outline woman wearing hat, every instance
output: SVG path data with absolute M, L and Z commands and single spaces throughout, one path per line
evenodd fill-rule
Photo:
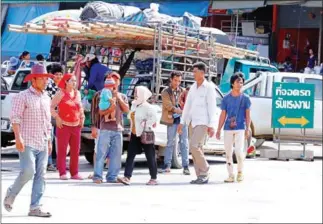
M 64 180 L 68 179 L 66 175 L 66 158 L 68 144 L 70 147 L 70 169 L 71 179 L 83 180 L 83 179 L 78 173 L 79 157 L 80 145 L 81 133 L 81 129 L 83 126 L 85 117 L 81 101 L 81 96 L 79 91 L 77 90 L 76 85 L 77 80 L 75 76 L 70 74 L 65 74 L 57 86 L 61 89 L 52 99 L 51 110 L 52 116 L 56 119 L 56 123 L 57 129 L 56 131 L 58 155 L 57 156 L 57 167 L 59 171 L 60 179 Z

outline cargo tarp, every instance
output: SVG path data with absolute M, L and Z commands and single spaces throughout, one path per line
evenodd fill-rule
M 48 4 L 42 3 L 44 4 L 10 4 L 8 9 L 3 32 L 1 40 L 1 46 L 2 44 L 1 53 L 3 58 L 7 58 L 13 56 L 17 57 L 24 51 L 29 51 L 32 59 L 38 54 L 42 54 L 46 57 L 50 52 L 53 36 L 49 35 L 28 34 L 22 33 L 10 32 L 7 27 L 8 24 L 22 25 L 27 22 L 39 16 L 52 11 L 57 11 L 59 7 L 59 3 L 52 3 Z

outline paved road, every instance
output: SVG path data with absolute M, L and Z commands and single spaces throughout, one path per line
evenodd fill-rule
M 109 222 L 130 222 L 134 223 L 153 222 L 211 222 L 247 222 L 251 223 L 262 222 L 322 222 L 322 162 L 319 158 L 313 162 L 297 161 L 273 161 L 259 158 L 245 161 L 245 179 L 244 183 L 224 184 L 223 180 L 226 176 L 226 170 L 223 158 L 209 157 L 211 165 L 211 179 L 208 185 L 199 186 L 187 184 L 194 176 L 183 176 L 179 169 L 167 175 L 159 175 L 160 186 L 145 186 L 144 184 L 148 179 L 148 171 L 145 163 L 138 163 L 134 173 L 133 182 L 131 186 L 114 185 L 110 184 L 95 185 L 88 180 L 80 181 L 69 180 L 64 182 L 60 181 L 57 173 L 47 173 L 47 186 L 43 202 L 44 208 L 52 213 L 53 217 L 48 220 L 27 217 L 28 207 L 30 201 L 31 183 L 27 184 L 17 199 L 12 212 L 2 211 L 2 222 L 24 222 L 28 223 L 45 222 L 77 222 L 81 223 L 90 222 L 98 223 Z M 16 157 L 2 158 L 2 168 L 10 170 L 12 172 L 2 172 L 2 199 L 4 196 L 5 190 L 13 181 L 17 174 L 19 165 Z M 81 163 L 81 173 L 84 177 L 91 173 L 92 168 L 82 156 Z

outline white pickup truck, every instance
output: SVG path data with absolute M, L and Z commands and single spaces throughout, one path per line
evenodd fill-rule
M 4 147 L 11 145 L 10 141 L 14 140 L 14 135 L 11 126 L 9 118 L 11 110 L 11 103 L 13 96 L 19 92 L 24 90 L 28 88 L 30 84 L 28 83 L 24 83 L 23 81 L 26 75 L 30 73 L 30 68 L 21 68 L 17 70 L 17 72 L 12 76 L 11 77 L 12 79 L 11 84 L 7 82 L 4 77 L 1 77 L 2 81 L 1 90 L 1 146 Z
M 251 116 L 252 122 L 251 126 L 253 135 L 257 140 L 256 147 L 262 145 L 265 140 L 273 140 L 273 128 L 271 127 L 272 95 L 273 82 L 283 82 L 304 83 L 315 84 L 315 94 L 314 117 L 314 129 L 306 129 L 305 140 L 315 143 L 322 143 L 322 76 L 311 74 L 296 73 L 278 72 L 274 73 L 266 72 L 259 72 L 251 79 L 246 82 L 243 89 L 250 97 L 252 104 Z M 281 139 L 292 140 L 298 141 L 303 139 L 303 134 L 301 129 L 281 129 Z

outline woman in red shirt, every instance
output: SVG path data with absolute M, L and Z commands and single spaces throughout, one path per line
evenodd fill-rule
M 76 76 L 69 74 L 65 74 L 58 85 L 60 89 L 52 99 L 51 108 L 51 112 L 52 116 L 56 119 L 57 133 L 57 145 L 58 149 L 57 158 L 57 167 L 59 171 L 60 179 L 64 180 L 68 179 L 66 175 L 66 162 L 67 150 L 68 144 L 70 147 L 70 169 L 71 179 L 83 180 L 83 178 L 78 174 L 79 158 L 80 146 L 81 132 L 84 122 L 84 113 L 81 101 L 81 96 L 79 92 L 76 87 Z

